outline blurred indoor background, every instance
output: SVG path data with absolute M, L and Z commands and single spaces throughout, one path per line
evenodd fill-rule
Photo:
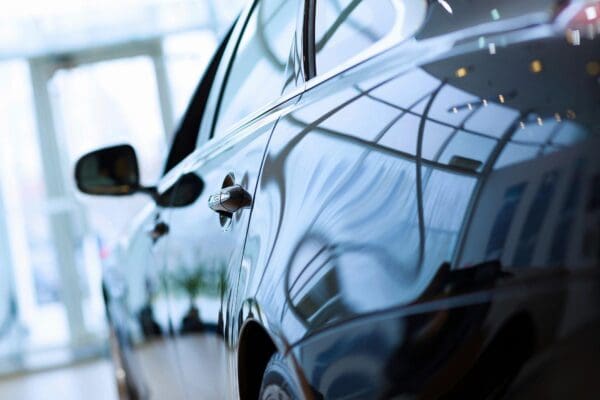
M 170 137 L 218 42 L 240 10 L 241 0 L 18 0 L 3 3 L 0 15 L 0 269 L 0 373 L 3 377 L 78 363 L 109 354 L 100 280 L 102 263 L 110 258 L 112 244 L 147 198 L 134 196 L 116 206 L 111 199 L 84 198 L 75 192 L 72 170 L 75 160 L 84 153 L 102 146 L 125 142 L 133 144 L 141 157 L 142 180 L 151 184 L 159 175 Z

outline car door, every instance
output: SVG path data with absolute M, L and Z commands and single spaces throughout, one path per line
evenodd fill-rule
M 223 83 L 214 86 L 208 99 L 207 112 L 201 125 L 197 148 L 166 177 L 161 189 L 172 191 L 173 206 L 166 212 L 169 228 L 163 244 L 163 279 L 167 287 L 171 328 L 176 337 L 176 350 L 180 364 L 181 375 L 189 398 L 237 398 L 236 373 L 230 373 L 231 358 L 239 326 L 225 322 L 235 319 L 240 299 L 236 297 L 238 277 L 247 273 L 246 266 L 242 257 L 248 223 L 254 206 L 252 199 L 268 141 L 282 109 L 297 99 L 292 95 L 281 101 L 282 92 L 296 79 L 288 77 L 294 67 L 289 60 L 294 59 L 297 17 L 302 1 L 263 0 L 252 3 L 240 19 L 240 40 L 230 43 L 231 61 L 220 66 L 216 79 Z M 249 201 L 238 210 L 217 209 L 216 204 L 224 190 L 233 195 L 242 194 Z M 188 198 L 190 188 L 185 177 L 202 184 L 201 193 L 190 202 Z

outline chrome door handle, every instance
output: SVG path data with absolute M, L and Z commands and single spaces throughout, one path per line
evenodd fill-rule
M 208 203 L 211 209 L 221 214 L 232 214 L 241 209 L 244 208 L 250 207 L 252 203 L 252 197 L 241 185 L 233 185 L 222 189 L 220 193 L 209 196 Z
M 162 237 L 169 233 L 169 226 L 165 223 L 161 221 L 157 221 L 152 229 L 148 231 L 148 234 L 152 240 L 153 243 L 155 243 Z

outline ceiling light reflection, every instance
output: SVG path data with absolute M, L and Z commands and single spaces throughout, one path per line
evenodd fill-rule
M 592 21 L 599 17 L 595 6 L 589 6 L 584 10 L 588 21 Z
M 539 60 L 533 60 L 530 64 L 530 71 L 536 74 L 537 74 L 543 71 L 543 65 L 541 61 Z
M 586 71 L 590 76 L 594 77 L 599 75 L 600 73 L 600 63 L 596 61 L 591 61 L 586 64 Z
M 468 73 L 468 69 L 465 67 L 461 67 L 455 71 L 455 76 L 459 78 L 464 78 Z

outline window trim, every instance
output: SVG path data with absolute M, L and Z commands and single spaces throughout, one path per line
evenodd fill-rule
M 305 0 L 302 33 L 302 48 L 303 62 L 302 64 L 305 81 L 309 81 L 316 76 L 316 40 L 315 36 L 316 22 L 316 0 Z
M 316 16 L 317 0 L 305 0 L 309 9 L 306 11 L 312 15 L 305 22 L 303 29 L 303 41 L 310 40 L 303 48 L 303 58 L 306 64 L 313 65 L 314 70 L 309 70 L 305 75 L 307 83 L 305 89 L 308 90 L 342 73 L 371 59 L 376 56 L 386 52 L 403 43 L 415 38 L 427 21 L 428 11 L 431 6 L 430 2 L 426 0 L 419 0 L 424 2 L 426 7 L 423 21 L 421 21 L 421 27 L 414 32 L 409 36 L 402 38 L 398 38 L 390 32 L 372 45 L 357 53 L 353 56 L 327 71 L 320 74 L 316 70 L 317 47 L 316 42 Z
M 231 53 L 228 55 L 227 66 L 221 79 L 221 86 L 216 101 L 213 112 L 212 121 L 209 128 L 203 125 L 201 129 L 206 127 L 209 131 L 207 139 L 200 143 L 197 143 L 197 147 L 203 145 L 207 142 L 215 139 L 215 132 L 219 118 L 222 103 L 230 74 L 236 59 L 240 44 L 250 21 L 262 0 L 253 0 L 251 4 L 245 9 L 242 16 L 244 21 L 237 29 L 235 41 L 235 45 L 231 48 Z M 232 131 L 236 131 L 239 126 L 243 126 L 261 116 L 270 110 L 286 102 L 291 98 L 296 96 L 304 90 L 304 85 L 300 85 L 289 91 L 292 95 L 288 97 L 288 93 L 280 93 L 280 95 L 241 119 L 228 128 L 223 136 L 228 136 Z M 307 9 L 306 2 L 315 0 L 296 0 L 298 4 L 297 16 L 294 28 L 294 39 L 291 46 L 293 46 L 298 33 L 303 31 L 305 25 L 304 20 L 299 18 Z M 304 67 L 301 62 L 300 68 L 302 75 L 305 77 Z M 300 55 L 304 59 L 304 51 L 302 47 L 299 51 Z

